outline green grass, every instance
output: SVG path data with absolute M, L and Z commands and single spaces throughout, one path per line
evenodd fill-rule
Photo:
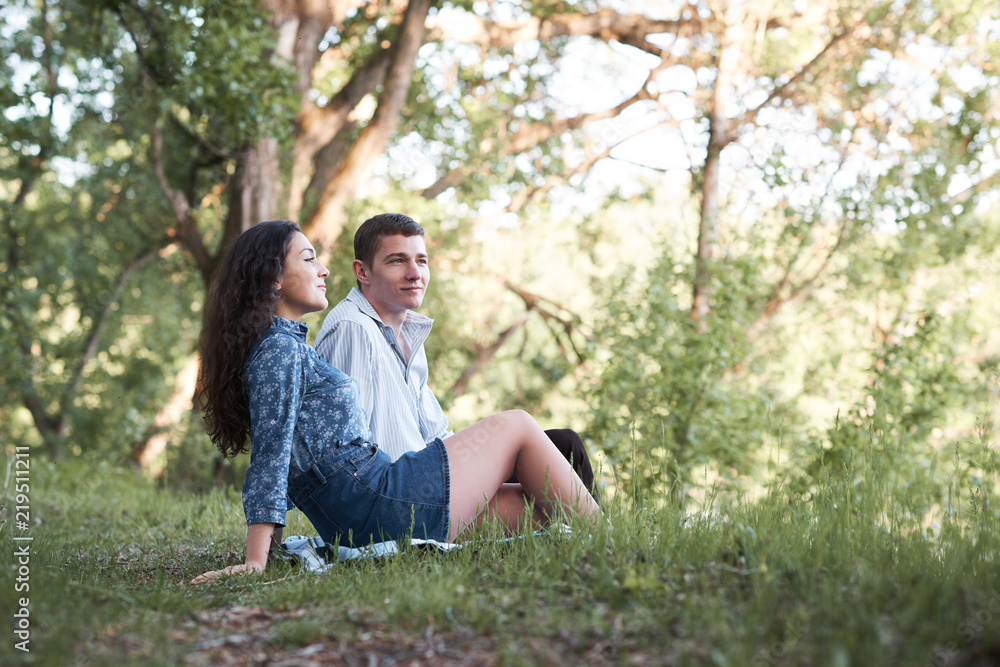
M 530 537 L 505 544 L 485 541 L 448 554 L 412 551 L 387 560 L 348 562 L 321 576 L 274 563 L 263 574 L 231 577 L 200 588 L 185 583 L 199 573 L 241 561 L 245 537 L 239 494 L 220 490 L 204 495 L 179 493 L 100 463 L 32 461 L 31 528 L 31 654 L 15 651 L 12 624 L 1 639 L 0 663 L 40 664 L 241 664 L 294 658 L 347 664 L 442 663 L 498 664 L 935 665 L 986 665 L 1000 662 L 1000 523 L 994 501 L 998 473 L 990 472 L 979 502 L 956 486 L 954 512 L 945 512 L 939 529 L 929 535 L 911 499 L 898 499 L 879 475 L 864 474 L 880 467 L 870 451 L 853 461 L 851 470 L 831 471 L 804 500 L 777 489 L 754 502 L 712 493 L 702 507 L 657 507 L 650 501 L 605 503 L 615 529 L 567 537 Z M 5 523 L 0 534 L 0 598 L 6 611 L 16 609 L 13 515 L 7 487 Z M 314 532 L 295 511 L 286 535 Z

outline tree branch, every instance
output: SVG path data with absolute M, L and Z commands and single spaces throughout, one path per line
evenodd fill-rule
M 557 324 L 563 329 L 577 359 L 578 366 L 585 362 L 585 356 L 580 351 L 572 337 L 572 332 L 580 330 L 581 318 L 553 300 L 530 292 L 504 279 L 505 287 L 520 297 L 525 302 L 525 311 L 489 345 L 480 349 L 476 358 L 463 371 L 458 380 L 454 383 L 449 391 L 449 395 L 453 398 L 463 395 L 467 390 L 472 377 L 483 369 L 509 339 L 527 320 L 534 311 L 541 315 L 564 357 L 569 358 L 560 336 L 551 326 L 553 322 Z M 559 315 L 542 305 L 547 304 L 558 310 L 569 313 L 568 317 Z M 590 339 L 591 335 L 584 331 L 585 338 Z
M 597 161 L 609 157 L 611 152 L 618 144 L 607 146 L 602 152 L 595 154 L 587 154 L 583 160 L 575 167 L 564 169 L 557 174 L 550 174 L 544 178 L 543 183 L 532 188 L 526 188 L 512 195 L 511 202 L 505 209 L 505 213 L 516 213 L 529 203 L 538 202 L 553 188 L 566 182 L 574 175 L 588 172 Z M 639 136 L 640 132 L 631 136 Z
M 580 13 L 555 14 L 543 17 L 532 17 L 524 21 L 512 22 L 495 21 L 466 13 L 438 14 L 427 19 L 428 41 L 452 40 L 484 46 L 503 47 L 534 40 L 546 41 L 563 36 L 584 35 L 605 41 L 613 40 L 643 49 L 648 45 L 646 37 L 651 34 L 677 31 L 684 27 L 701 28 L 703 21 L 695 11 L 690 12 L 690 18 L 674 20 L 657 20 L 636 14 L 621 14 L 610 9 L 604 9 L 598 12 L 586 14 Z
M 162 154 L 162 130 L 158 123 L 154 120 L 151 136 L 151 160 L 154 171 L 163 191 L 172 207 L 177 223 L 173 228 L 168 231 L 168 236 L 176 237 L 191 253 L 200 272 L 206 280 L 211 274 L 214 263 L 204 244 L 203 240 L 192 219 L 190 205 L 181 191 L 170 186 L 164 170 Z
M 819 52 L 805 65 L 792 74 L 785 83 L 775 87 L 764 101 L 754 108 L 749 110 L 733 124 L 734 131 L 737 126 L 753 124 L 760 111 L 775 101 L 781 99 L 787 91 L 794 87 L 805 75 L 812 71 L 835 46 L 847 37 L 854 31 L 858 24 L 858 22 L 844 29 L 829 40 Z
M 641 101 L 653 99 L 653 95 L 648 90 L 647 85 L 649 78 L 633 95 L 616 106 L 598 111 L 583 113 L 568 118 L 556 119 L 548 123 L 532 123 L 521 128 L 511 137 L 510 146 L 504 150 L 508 153 L 521 152 L 527 150 L 541 142 L 564 132 L 574 130 L 597 121 L 616 117 L 633 105 Z M 492 146 L 487 146 L 488 151 Z
M 393 47 L 393 55 L 374 116 L 362 132 L 345 159 L 339 173 L 325 186 L 319 204 L 304 227 L 304 231 L 316 242 L 327 245 L 335 244 L 344 220 L 344 206 L 355 193 L 361 182 L 368 177 L 376 159 L 385 149 L 388 139 L 398 125 L 399 117 L 409 89 L 417 53 L 423 41 L 424 27 L 430 4 L 430 0 L 411 0 L 406 10 L 397 41 Z
M 112 292 L 108 296 L 102 309 L 95 319 L 90 332 L 83 347 L 83 352 L 76 364 L 72 378 L 63 391 L 60 413 L 57 423 L 56 432 L 61 436 L 65 434 L 69 413 L 69 407 L 82 381 L 85 368 L 97 351 L 101 335 L 106 327 L 107 321 L 129 278 L 136 272 L 176 244 L 164 238 L 159 246 L 143 252 L 130 261 L 121 271 Z
M 600 120 L 616 117 L 626 109 L 639 102 L 655 98 L 649 91 L 649 84 L 664 66 L 662 64 L 652 70 L 647 78 L 633 95 L 614 107 L 593 112 L 582 113 L 569 118 L 555 119 L 548 123 L 531 123 L 515 132 L 510 141 L 499 149 L 499 155 L 506 155 L 522 152 L 552 137 L 567 131 L 571 131 Z M 462 182 L 467 175 L 478 167 L 474 164 L 465 164 L 457 169 L 446 172 L 440 176 L 436 182 L 421 192 L 421 196 L 427 199 L 435 198 L 450 188 Z M 490 152 L 494 147 L 495 138 L 486 139 L 480 148 L 480 152 Z
M 363 98 L 384 81 L 391 61 L 391 51 L 385 48 L 365 62 L 333 98 L 323 107 L 318 106 L 304 98 L 298 117 L 298 129 L 293 155 L 292 179 L 289 194 L 288 217 L 296 220 L 303 205 L 304 195 L 309 179 L 312 160 L 321 149 L 329 144 L 348 123 L 349 115 Z
M 204 163 L 207 166 L 235 158 L 238 154 L 234 152 L 221 149 L 217 147 L 180 119 L 172 110 L 169 114 L 169 119 L 172 124 L 200 148 L 210 154 L 215 159 Z
M 581 326 L 582 318 L 566 307 L 548 298 L 532 293 L 505 280 L 504 285 L 523 300 L 528 308 L 539 312 L 543 317 L 558 322 L 568 334 L 574 331 L 580 331 L 585 338 L 589 340 L 593 336 L 588 332 L 582 331 Z M 544 302 L 569 315 L 561 316 L 542 306 Z M 573 344 L 574 350 L 580 359 L 584 358 Z
M 790 277 L 795 263 L 799 256 L 798 251 L 789 259 L 782 277 L 775 285 L 767 302 L 760 315 L 748 330 L 747 339 L 752 340 L 758 336 L 764 325 L 782 306 L 798 297 L 817 281 L 826 270 L 836 253 L 843 245 L 847 237 L 848 229 L 848 220 L 845 216 L 841 223 L 836 240 L 832 247 L 828 249 L 819 267 L 809 276 L 796 285 L 783 297 L 782 293 L 791 282 Z M 814 255 L 818 255 L 819 251 L 814 249 Z M 847 155 L 840 160 L 842 165 Z
M 475 359 L 465 368 L 460 376 L 449 390 L 449 394 L 452 398 L 456 398 L 466 393 L 469 383 L 474 375 L 482 370 L 502 346 L 527 320 L 534 308 L 529 307 L 506 329 L 501 333 L 493 343 L 481 349 Z

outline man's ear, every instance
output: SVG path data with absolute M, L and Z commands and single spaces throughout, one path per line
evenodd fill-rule
M 370 285 L 370 280 L 368 276 L 368 269 L 361 260 L 355 259 L 352 263 L 352 269 L 356 279 L 363 285 Z

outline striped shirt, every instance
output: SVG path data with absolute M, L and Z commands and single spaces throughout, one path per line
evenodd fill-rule
M 405 360 L 392 328 L 382 322 L 376 311 L 356 287 L 327 314 L 314 346 L 321 357 L 354 379 L 358 386 L 361 405 L 368 414 L 374 442 L 395 461 L 406 452 L 422 450 L 431 440 L 452 435 L 446 418 L 436 398 L 427 385 L 428 364 L 423 345 L 432 328 L 433 320 L 414 311 L 409 311 L 402 325 L 400 333 L 411 353 L 409 363 Z

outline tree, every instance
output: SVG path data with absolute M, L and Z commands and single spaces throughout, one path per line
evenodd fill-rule
M 189 356 L 198 326 L 190 317 L 193 285 L 178 252 L 197 234 L 188 218 L 169 225 L 168 199 L 155 196 L 168 171 L 153 159 L 164 151 L 160 116 L 171 109 L 169 146 L 176 151 L 169 178 L 185 181 L 186 195 L 169 199 L 173 204 L 198 194 L 204 184 L 226 173 L 227 159 L 186 125 L 192 110 L 204 105 L 217 110 L 212 122 L 236 136 L 252 136 L 247 129 L 259 127 L 261 112 L 240 95 L 216 84 L 225 78 L 221 62 L 242 72 L 269 45 L 252 34 L 200 40 L 200 59 L 191 59 L 187 47 L 198 35 L 177 30 L 189 16 L 187 8 L 160 4 L 158 15 L 125 3 L 103 5 L 96 15 L 86 3 L 15 3 L 5 7 L 3 94 L 6 102 L 0 151 L 10 189 L 2 200 L 4 256 L 4 360 L 13 371 L 4 385 L 4 412 L 23 404 L 45 448 L 56 455 L 109 437 L 95 411 L 133 427 L 116 431 L 115 440 L 142 438 L 140 414 L 149 407 L 177 359 Z M 280 100 L 279 71 L 263 70 L 246 78 L 248 85 L 274 89 L 272 100 Z M 154 269 L 173 290 L 141 290 L 135 277 Z M 136 325 L 155 321 L 152 312 L 169 320 L 137 336 Z M 190 253 L 198 269 L 211 270 L 205 252 Z M 163 99 L 169 93 L 186 100 L 183 111 Z M 140 308 L 142 315 L 120 314 L 127 303 Z M 214 185 L 199 194 L 203 201 L 212 201 Z M 245 49 L 237 57 L 221 58 L 230 48 Z M 130 56 L 143 61 L 140 68 L 126 66 Z M 224 23 L 225 8 L 209 17 Z M 231 4 L 226 7 L 237 16 L 244 8 Z M 137 25 L 143 26 L 146 39 L 136 38 Z
M 864 301 L 866 311 L 878 289 L 900 303 L 885 331 L 919 347 L 936 337 L 907 331 L 907 323 L 935 304 L 914 296 L 917 278 L 959 259 L 971 248 L 978 219 L 968 202 L 996 185 L 991 146 L 999 137 L 996 98 L 987 92 L 996 85 L 994 8 L 983 5 L 957 8 L 947 3 L 821 3 L 800 14 L 794 5 L 777 7 L 734 2 L 710 6 L 715 27 L 710 38 L 688 44 L 670 43 L 672 53 L 681 50 L 687 66 L 701 47 L 700 63 L 682 97 L 702 113 L 689 114 L 688 140 L 698 231 L 690 262 L 669 248 L 646 280 L 619 283 L 598 335 L 615 349 L 596 386 L 594 429 L 623 463 L 629 460 L 629 431 L 647 445 L 628 474 L 649 484 L 690 480 L 692 463 L 747 470 L 749 459 L 771 436 L 762 415 L 785 411 L 786 427 L 796 428 L 802 420 L 781 407 L 780 393 L 755 378 L 791 370 L 788 358 L 769 358 L 780 345 L 761 338 L 784 335 L 773 321 L 792 302 L 820 317 L 804 301 L 833 289 L 839 302 Z M 692 331 L 676 319 L 682 310 L 697 324 Z M 862 347 L 872 355 L 883 354 L 883 341 Z M 761 359 L 783 371 L 761 371 Z M 801 325 L 814 327 L 820 319 L 799 318 Z M 720 239 L 725 241 L 726 258 L 718 258 Z
M 468 179 L 477 185 L 465 201 L 489 199 L 489 187 L 514 175 L 512 213 L 574 173 L 563 169 L 558 154 L 565 133 L 617 113 L 650 97 L 642 90 L 612 109 L 560 119 L 544 78 L 553 71 L 566 38 L 584 35 L 643 46 L 646 35 L 686 23 L 563 5 L 538 4 L 525 11 L 515 4 L 483 5 L 412 3 L 286 2 L 255 4 L 106 2 L 98 4 L 16 5 L 6 10 L 27 16 L 26 44 L 48 39 L 47 26 L 62 26 L 54 41 L 60 60 L 49 73 L 68 68 L 74 54 L 100 58 L 90 75 L 96 81 L 107 73 L 112 82 L 101 88 L 114 101 L 104 109 L 83 81 L 73 92 L 92 106 L 92 119 L 145 153 L 132 157 L 157 180 L 173 220 L 160 228 L 163 245 L 178 242 L 201 278 L 207 282 L 226 242 L 251 222 L 288 212 L 303 221 L 306 232 L 328 247 L 339 237 L 345 210 L 397 128 L 438 148 L 438 182 L 421 190 L 426 198 L 440 197 L 457 180 Z M 292 174 L 287 184 L 274 176 L 281 172 L 282 145 L 290 147 Z M 487 117 L 505 109 L 511 121 L 501 137 Z M 9 84 L 8 93 L 22 101 L 33 92 Z M 367 116 L 358 106 L 377 95 L 374 112 Z M 444 62 L 443 77 L 431 74 L 431 61 Z M 588 155 L 574 169 L 584 171 L 598 156 Z M 45 432 L 45 415 L 35 411 L 36 427 Z M 52 168 L 44 153 L 36 162 L 38 169 Z M 481 51 L 481 62 L 470 63 L 471 48 Z M 85 10 L 95 10 L 98 21 L 88 25 Z M 32 46 L 23 63 L 31 62 L 37 49 Z M 454 67 L 462 69 L 461 76 L 450 79 Z M 78 33 L 88 37 L 69 46 Z M 420 49 L 427 35 L 434 43 Z
M 833 1 L 808 6 L 705 2 L 666 4 L 658 16 L 593 2 L 369 2 L 301 0 L 161 3 L 110 0 L 98 3 L 11 3 L 6 15 L 25 17 L 26 31 L 3 33 L 17 59 L 5 59 L 7 107 L 29 110 L 3 120 L 12 128 L 27 117 L 42 130 L 53 124 L 56 104 L 33 106 L 40 95 L 80 110 L 63 133 L 33 130 L 1 147 L 18 171 L 3 204 L 14 295 L 29 295 L 13 328 L 19 342 L 11 361 L 82 368 L 77 381 L 63 375 L 38 383 L 26 372 L 10 394 L 28 408 L 37 389 L 47 395 L 31 413 L 40 434 L 56 418 L 64 438 L 81 412 L 62 388 L 90 385 L 94 356 L 122 344 L 125 328 L 95 328 L 93 340 L 34 355 L 39 314 L 35 269 L 18 248 L 29 227 L 43 237 L 72 239 L 116 249 L 87 271 L 104 277 L 108 299 L 81 305 L 78 323 L 113 322 L 127 282 L 141 271 L 181 271 L 185 302 L 196 303 L 227 242 L 248 225 L 273 216 L 295 217 L 320 246 L 332 251 L 360 218 L 390 205 L 419 213 L 440 253 L 457 266 L 478 236 L 515 217 L 544 219 L 552 202 L 584 187 L 594 166 L 627 159 L 629 147 L 664 131 L 685 142 L 700 233 L 687 262 L 689 297 L 676 304 L 698 322 L 690 341 L 713 330 L 713 295 L 733 268 L 754 281 L 740 306 L 743 327 L 756 336 L 788 302 L 808 297 L 853 249 L 860 258 L 873 221 L 889 210 L 922 215 L 917 199 L 939 196 L 952 174 L 962 172 L 971 181 L 970 204 L 986 182 L 978 173 L 996 117 L 989 91 L 991 42 L 978 21 L 991 8 L 985 3 L 965 13 L 940 2 L 859 4 Z M 535 369 L 543 382 L 587 361 L 588 324 L 562 294 L 497 275 L 493 290 L 509 307 L 465 328 L 477 332 L 439 353 L 452 359 L 457 394 L 516 338 L 550 346 Z M 934 74 L 941 93 L 929 103 L 945 115 L 910 114 L 902 99 L 888 97 L 899 82 L 878 67 L 914 59 L 910 49 L 922 39 L 958 44 L 948 57 L 973 61 L 986 79 L 967 90 L 945 70 Z M 567 74 L 583 57 L 603 60 L 621 82 L 617 95 L 567 103 Z M 722 238 L 752 239 L 743 221 L 746 212 L 779 221 L 758 264 L 729 262 L 714 251 Z M 124 192 L 141 193 L 134 207 L 112 224 L 92 225 L 101 205 Z M 194 335 L 178 335 L 157 367 L 177 371 L 194 353 Z M 58 186 L 52 160 L 58 155 L 85 167 L 73 183 Z M 941 204 L 936 231 L 960 228 L 961 216 Z M 59 207 L 59 197 L 78 197 L 57 226 L 46 218 Z M 850 169 L 871 186 L 871 198 L 842 177 Z M 928 140 L 939 130 L 958 131 L 970 142 Z M 16 84 L 14 70 L 36 63 L 30 85 Z M 60 73 L 79 70 L 68 92 L 56 91 Z M 915 161 L 893 146 L 904 140 L 925 156 Z M 153 410 L 140 431 L 165 427 Z M 958 91 L 966 101 L 958 115 L 949 111 Z M 905 186 L 885 180 L 895 164 Z M 197 305 L 182 319 L 197 330 Z M 817 142 L 806 156 L 795 142 Z M 162 402 L 176 409 L 160 379 Z M 18 193 L 36 190 L 34 202 Z M 175 393 L 191 394 L 181 381 Z

